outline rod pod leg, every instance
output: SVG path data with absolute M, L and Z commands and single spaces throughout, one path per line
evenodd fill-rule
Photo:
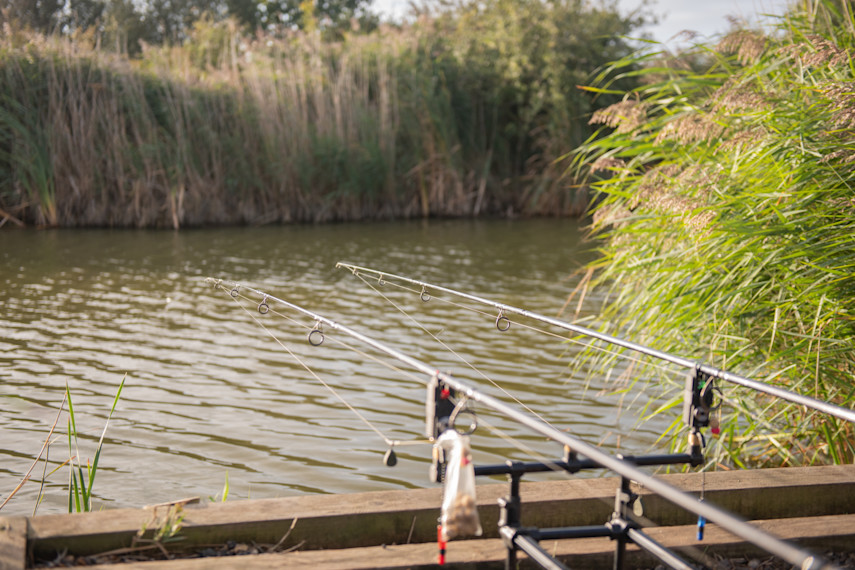
M 503 538 L 507 551 L 505 566 L 505 570 L 515 570 L 517 566 L 516 545 L 513 540 L 513 536 L 521 524 L 521 510 L 520 481 L 523 473 L 513 470 L 513 462 L 507 462 L 512 469 L 509 474 L 510 486 L 510 492 L 508 496 L 500 498 L 498 502 L 500 510 L 499 523 L 498 523 L 500 534 Z M 504 528 L 512 529 L 515 531 L 510 533 L 502 532 Z
M 616 494 L 615 503 L 615 509 L 611 520 L 609 524 L 616 540 L 616 549 L 613 568 L 616 570 L 623 570 L 627 543 L 629 540 L 627 532 L 630 525 L 627 517 L 634 501 L 638 497 L 631 491 L 630 484 L 630 480 L 625 477 L 621 477 L 621 484 Z

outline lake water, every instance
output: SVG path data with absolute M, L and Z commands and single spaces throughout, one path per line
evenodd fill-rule
M 639 400 L 632 406 L 600 380 L 586 383 L 569 372 L 575 348 L 560 339 L 516 324 L 506 333 L 495 329 L 496 311 L 436 295 L 426 304 L 413 292 L 371 282 L 388 300 L 335 262 L 346 261 L 454 288 L 555 317 L 579 279 L 574 274 L 593 254 L 581 239 L 580 225 L 573 220 L 408 222 L 198 230 L 175 232 L 90 230 L 3 231 L 0 240 L 0 502 L 16 487 L 40 451 L 69 385 L 80 435 L 79 456 L 91 460 L 118 385 L 126 374 L 125 387 L 107 432 L 94 489 L 95 509 L 145 505 L 192 496 L 217 497 L 228 479 L 230 499 L 428 487 L 429 445 L 398 446 L 398 465 L 390 469 L 381 460 L 388 447 L 374 429 L 395 440 L 412 441 L 423 439 L 425 377 L 330 329 L 318 348 L 306 342 L 313 320 L 272 303 L 268 315 L 257 313 L 258 298 L 236 299 L 206 282 L 207 276 L 252 286 L 342 323 L 510 402 L 491 380 L 552 424 L 611 450 L 642 452 L 649 450 L 670 418 L 636 427 Z M 477 464 L 531 459 L 531 453 L 560 458 L 561 447 L 479 409 L 482 424 L 472 439 Z M 40 514 L 66 511 L 68 470 L 64 467 L 47 478 Z M 44 467 L 40 462 L 29 481 L 3 510 L 4 515 L 32 513 Z M 63 414 L 50 447 L 48 473 L 70 457 Z M 603 299 L 591 292 L 577 316 L 590 317 Z M 365 417 L 371 429 L 319 381 L 318 377 Z M 423 332 L 420 325 L 442 340 L 454 353 Z

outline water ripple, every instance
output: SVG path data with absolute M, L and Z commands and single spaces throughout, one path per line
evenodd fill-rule
M 565 278 L 588 259 L 574 221 L 527 221 L 398 223 L 162 232 L 67 230 L 1 232 L 0 324 L 0 494 L 11 491 L 29 467 L 52 425 L 68 383 L 74 403 L 83 459 L 92 457 L 121 378 L 128 373 L 123 393 L 108 431 L 95 487 L 96 505 L 115 507 L 150 504 L 192 495 L 217 496 L 228 476 L 231 497 L 257 498 L 306 493 L 331 493 L 428 486 L 428 446 L 400 447 L 398 467 L 390 469 L 381 464 L 386 444 L 281 347 L 285 346 L 389 438 L 406 441 L 423 439 L 424 377 L 415 380 L 336 343 L 340 341 L 377 356 L 351 339 L 330 330 L 322 347 L 310 346 L 305 339 L 314 322 L 271 303 L 271 313 L 262 317 L 256 310 L 259 299 L 241 302 L 246 312 L 228 295 L 213 289 L 203 278 L 216 277 L 258 287 L 347 325 L 481 387 L 486 392 L 518 406 L 483 377 L 482 373 L 556 426 L 613 450 L 622 432 L 621 450 L 646 451 L 664 426 L 634 426 L 647 398 L 633 403 L 603 382 L 586 385 L 570 374 L 573 346 L 516 325 L 503 334 L 496 330 L 494 311 L 479 314 L 433 299 L 427 303 L 389 285 L 377 288 L 405 311 L 405 316 L 351 274 L 334 268 L 336 261 L 346 260 L 428 280 L 554 316 L 577 282 Z M 476 462 L 531 458 L 505 439 L 480 428 L 474 441 Z M 556 445 L 484 410 L 481 417 L 527 449 L 554 458 L 562 454 Z M 64 511 L 65 475 L 57 472 L 49 481 L 41 513 Z M 31 513 L 39 485 L 31 481 L 4 510 L 4 514 Z M 50 455 L 51 470 L 68 456 L 63 419 Z M 406 315 L 454 348 L 460 356 L 446 352 Z M 592 294 L 582 314 L 589 314 L 600 300 Z M 274 341 L 259 321 L 283 344 Z

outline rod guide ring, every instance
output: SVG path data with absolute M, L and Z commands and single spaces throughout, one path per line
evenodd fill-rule
M 325 338 L 321 328 L 321 323 L 317 322 L 312 330 L 308 333 L 307 338 L 308 342 L 313 346 L 320 346 L 324 342 Z
M 511 321 L 506 317 L 504 315 L 503 309 L 501 309 L 496 319 L 496 326 L 499 331 L 504 332 L 508 330 L 511 326 Z

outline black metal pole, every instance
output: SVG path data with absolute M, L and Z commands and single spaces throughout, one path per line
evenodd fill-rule
M 542 567 L 549 570 L 569 570 L 569 568 L 556 559 L 542 548 L 537 541 L 530 537 L 523 534 L 516 534 L 514 538 L 514 542 L 517 547 L 524 552 L 534 561 Z
M 537 529 L 528 530 L 528 533 L 539 541 L 552 540 L 557 540 L 581 538 L 606 537 L 611 537 L 613 533 L 611 529 L 604 525 L 589 525 L 587 526 L 557 528 Z
M 638 529 L 629 528 L 627 532 L 630 539 L 637 545 L 646 551 L 655 556 L 664 563 L 677 570 L 694 570 L 694 568 L 681 559 L 668 549 Z
M 575 473 L 582 470 L 595 469 L 602 469 L 602 465 L 592 460 L 557 461 L 553 462 L 522 462 L 511 465 L 507 464 L 475 465 L 475 476 L 485 476 L 507 474 L 516 471 L 527 473 L 550 472 L 560 469 L 571 473 Z M 703 462 L 703 456 L 697 456 L 689 454 L 664 454 L 660 455 L 636 456 L 623 456 L 623 460 L 638 466 L 652 466 L 686 464 L 699 465 Z
M 521 524 L 521 510 L 520 483 L 522 475 L 521 471 L 513 470 L 515 463 L 508 461 L 507 466 L 512 469 L 508 474 L 510 483 L 509 495 L 499 499 L 500 515 L 498 524 L 500 533 L 507 549 L 505 565 L 506 570 L 515 570 L 517 565 L 516 551 L 517 547 L 514 539 Z
M 615 536 L 616 544 L 616 549 L 613 567 L 616 570 L 623 570 L 626 548 L 628 537 L 626 533 L 626 529 L 628 522 L 628 510 L 631 499 L 631 495 L 630 480 L 625 477 L 621 477 L 621 483 L 616 495 L 614 512 L 612 516 L 612 525 L 620 524 L 620 530 L 622 531 Z

